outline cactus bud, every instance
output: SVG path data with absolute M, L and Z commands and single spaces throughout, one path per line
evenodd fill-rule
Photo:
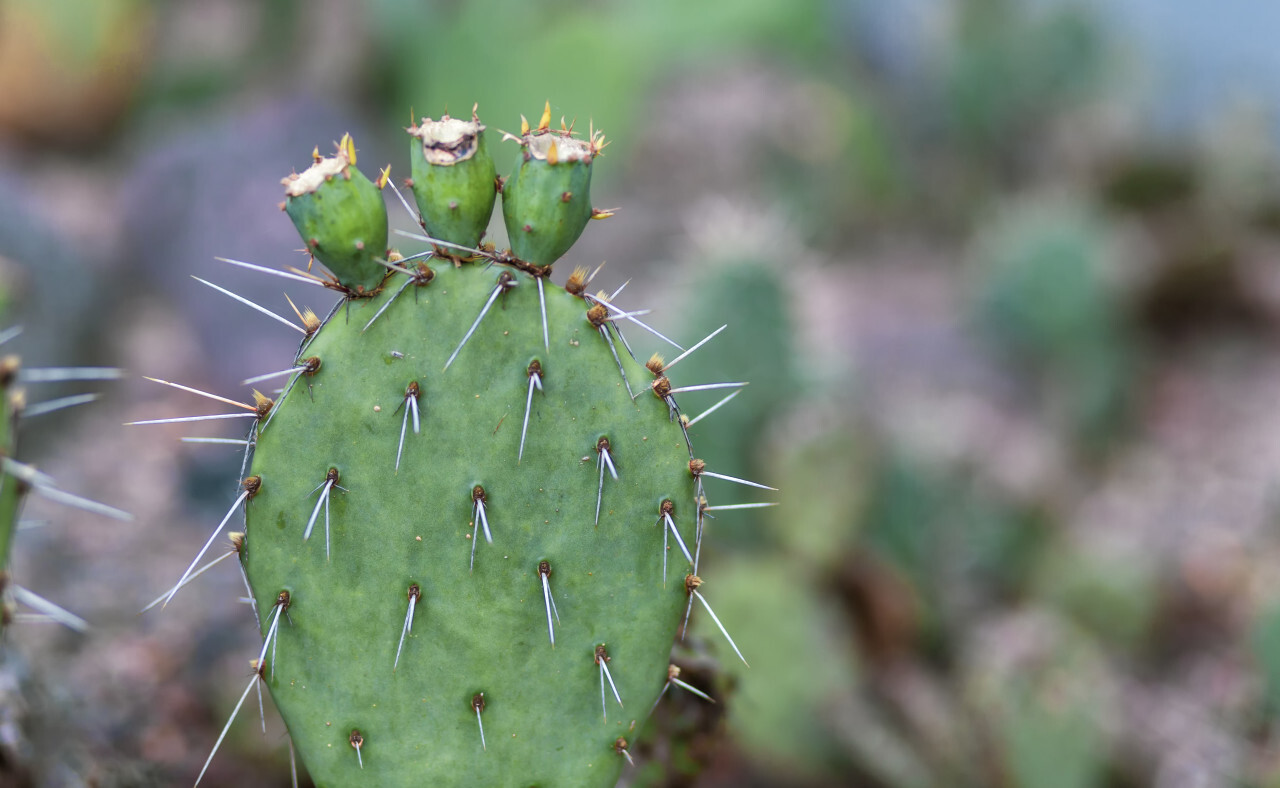
M 592 161 L 603 146 L 596 134 L 588 139 L 577 139 L 568 133 L 549 129 L 549 113 L 544 111 L 543 122 L 533 131 L 525 131 L 519 139 L 522 151 L 516 170 L 503 188 L 503 214 L 513 253 L 523 261 L 540 266 L 550 266 L 568 250 L 581 234 L 592 213 L 589 192 Z
M 477 247 L 488 225 L 496 197 L 496 168 L 485 146 L 484 128 L 474 110 L 472 121 L 452 118 L 446 114 L 438 122 L 425 117 L 420 125 L 411 127 L 407 131 L 414 138 L 411 144 L 412 188 L 424 227 L 431 237 L 466 247 Z
M 307 251 L 329 269 L 343 287 L 357 295 L 370 294 L 376 290 L 388 271 L 374 260 L 384 257 L 387 251 L 388 225 L 386 208 L 378 187 L 356 168 L 354 142 L 345 134 L 334 157 L 320 158 L 301 174 L 292 174 L 281 181 L 286 187 L 285 209 L 304 241 Z

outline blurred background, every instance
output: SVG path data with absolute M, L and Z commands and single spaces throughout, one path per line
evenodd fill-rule
M 231 562 L 203 576 L 163 611 L 136 612 L 173 583 L 235 495 L 241 457 L 231 446 L 181 444 L 181 435 L 229 436 L 214 426 L 122 427 L 123 421 L 225 411 L 140 379 L 147 374 L 246 399 L 242 378 L 280 368 L 296 346 L 291 332 L 192 280 L 196 274 L 288 314 L 284 293 L 324 314 L 331 299 L 214 261 L 220 255 L 277 267 L 302 264 L 278 180 L 351 131 L 366 173 L 387 163 L 404 178 L 410 117 L 480 109 L 503 173 L 517 150 L 497 137 L 544 107 L 613 140 L 595 171 L 594 203 L 622 210 L 592 225 L 556 274 L 608 260 L 597 282 L 609 290 L 635 277 L 621 300 L 687 345 L 725 322 L 731 328 L 688 362 L 681 381 L 752 380 L 738 400 L 694 428 L 699 450 L 719 470 L 781 487 L 778 508 L 721 514 L 708 533 L 705 590 L 753 666 L 745 670 L 702 619 L 677 655 L 688 679 L 721 699 L 716 706 L 673 692 L 633 748 L 640 765 L 624 779 L 634 786 L 1043 786 L 1280 786 L 1280 126 L 1280 6 L 1188 0 L 776 0 L 522 1 L 0 0 L 0 290 L 29 364 L 117 364 L 129 372 L 95 405 L 31 423 L 25 450 L 66 487 L 135 513 L 122 524 L 33 501 L 13 566 L 18 581 L 90 620 L 88 636 L 38 624 L 15 629 L 0 671 L 0 757 L 14 785 L 177 786 L 192 782 L 243 686 L 258 639 Z M 250 702 L 214 761 L 206 785 L 288 786 L 287 739 L 268 702 L 265 738 Z M 762 499 L 724 484 L 716 503 Z M 634 331 L 637 356 L 658 348 Z M 393 202 L 397 227 L 413 226 Z

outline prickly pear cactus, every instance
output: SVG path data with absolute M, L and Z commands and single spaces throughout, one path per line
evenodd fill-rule
M 550 281 L 551 267 L 601 211 L 590 208 L 589 178 L 604 145 L 603 136 L 550 129 L 549 107 L 536 129 L 523 124 L 514 174 L 499 181 L 478 120 L 427 119 L 410 129 L 412 192 L 434 251 L 406 257 L 385 248 L 387 218 L 381 202 L 357 195 L 388 183 L 359 175 L 350 138 L 304 173 L 287 178 L 289 215 L 343 300 L 325 321 L 306 322 L 304 339 L 275 401 L 260 399 L 249 441 L 253 458 L 242 485 L 247 531 L 238 549 L 264 637 L 256 669 L 281 711 L 297 751 L 317 785 L 611 786 L 631 757 L 627 741 L 673 682 L 668 663 L 673 640 L 696 602 L 711 616 L 696 567 L 706 504 L 702 480 L 715 476 L 693 452 L 667 371 L 676 362 L 634 360 L 616 324 L 637 317 L 587 291 L 589 277 L 579 268 L 563 289 Z M 513 249 L 477 248 L 499 191 Z
M 9 563 L 25 486 L 16 476 L 7 473 L 0 477 L 0 601 L 8 595 L 10 582 Z M 16 439 L 17 415 L 22 397 L 15 389 L 18 369 L 17 358 L 10 357 L 0 362 L 0 444 L 4 457 L 16 457 Z M 11 603 L 0 602 L 0 637 L 13 617 L 13 607 Z
M 32 621 L 45 620 L 59 623 L 82 632 L 89 627 L 85 621 L 52 602 L 13 582 L 10 565 L 14 543 L 21 524 L 20 516 L 25 499 L 31 492 L 57 503 L 122 520 L 132 519 L 129 514 L 113 507 L 59 489 L 52 478 L 21 459 L 18 450 L 18 433 L 22 421 L 95 400 L 97 394 L 76 394 L 29 403 L 27 389 L 33 384 L 118 378 L 121 370 L 104 367 L 66 367 L 24 368 L 18 355 L 4 355 L 0 360 L 0 639 L 15 619 Z M 6 344 L 22 332 L 16 327 L 0 332 L 0 345 Z
M 11 564 L 18 535 L 25 524 L 21 516 L 26 501 L 32 494 L 59 504 L 122 520 L 132 519 L 126 512 L 60 489 L 52 478 L 29 463 L 19 452 L 19 434 L 25 421 L 91 401 L 98 395 L 86 393 L 50 398 L 43 397 L 40 384 L 118 378 L 120 370 L 100 367 L 25 367 L 16 354 L 0 356 L 0 731 L 0 785 L 44 785 L 57 781 L 50 768 L 55 764 L 64 771 L 74 760 L 74 737 L 66 737 L 64 712 L 41 692 L 38 671 L 29 668 L 18 650 L 9 648 L 13 632 L 26 622 L 53 622 L 82 633 L 90 627 L 86 621 L 40 593 L 20 585 Z M 0 346 L 6 345 L 22 332 L 18 327 L 0 331 Z M 58 591 L 52 590 L 48 597 L 59 598 Z M 62 779 L 72 772 L 62 771 Z

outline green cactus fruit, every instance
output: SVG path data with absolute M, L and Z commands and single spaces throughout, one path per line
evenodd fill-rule
M 520 143 L 521 151 L 516 170 L 503 187 L 503 215 L 513 254 L 522 261 L 541 267 L 550 266 L 566 252 L 580 236 L 589 220 L 613 215 L 611 211 L 596 210 L 591 207 L 589 191 L 593 161 L 606 145 L 603 135 L 592 130 L 587 140 L 573 137 L 568 129 L 554 130 L 550 129 L 550 107 L 548 103 L 538 127 L 530 131 L 527 121 L 522 121 L 522 136 L 514 139 Z
M 344 135 L 334 156 L 325 158 L 313 152 L 314 164 L 301 174 L 294 173 L 281 180 L 286 189 L 286 199 L 282 205 L 302 237 L 309 253 L 330 270 L 340 285 L 352 295 L 366 296 L 375 292 L 388 271 L 379 261 L 387 255 L 388 224 L 386 208 L 380 192 L 389 177 L 389 169 L 382 172 L 377 182 L 372 182 L 356 168 L 356 150 L 350 135 Z
M 414 268 L 393 266 L 385 287 L 366 298 L 347 297 L 323 324 L 310 322 L 280 397 L 259 404 L 250 443 L 252 461 L 233 512 L 244 502 L 246 529 L 238 550 L 264 638 L 248 691 L 261 679 L 275 699 L 302 760 L 318 786 L 379 785 L 611 786 L 631 757 L 627 743 L 669 684 L 672 641 L 697 602 L 716 623 L 696 569 L 707 501 L 703 478 L 716 477 L 693 452 L 667 371 L 674 365 L 651 361 L 652 393 L 631 390 L 646 368 L 616 348 L 617 320 L 635 319 L 603 297 L 588 296 L 585 269 L 576 269 L 563 290 L 545 278 L 554 255 L 525 260 L 484 250 L 475 261 L 416 254 Z M 582 176 L 601 139 L 577 140 L 556 134 L 554 148 L 575 152 L 578 169 L 539 158 L 540 163 Z M 532 175 L 525 184 L 548 183 L 553 171 Z M 546 154 L 554 149 L 530 134 L 530 145 Z M 315 203 L 316 222 L 330 204 Z
M 413 139 L 410 144 L 412 188 L 424 228 L 432 238 L 467 248 L 477 247 L 488 226 L 496 198 L 496 168 L 485 144 L 484 128 L 474 110 L 471 121 L 453 118 L 446 114 L 438 122 L 425 117 L 420 124 L 407 130 Z M 456 257 L 457 250 L 445 249 Z

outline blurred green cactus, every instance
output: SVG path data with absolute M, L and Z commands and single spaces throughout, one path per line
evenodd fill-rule
M 24 420 L 93 401 L 97 394 L 74 394 L 28 403 L 28 389 L 44 383 L 111 379 L 119 376 L 119 369 L 100 367 L 25 368 L 17 355 L 0 356 L 0 729 L 0 785 L 45 785 L 59 781 L 53 774 L 60 766 L 68 776 L 72 771 L 57 760 L 78 748 L 58 727 L 67 724 L 57 703 L 49 702 L 39 676 L 28 668 L 19 650 L 10 648 L 13 625 L 28 622 L 52 622 L 82 633 L 89 629 L 88 622 L 54 602 L 19 584 L 12 568 L 15 543 L 23 525 L 22 512 L 27 498 L 33 494 L 52 502 L 121 520 L 132 519 L 127 512 L 59 489 L 52 477 L 33 466 L 19 451 L 19 433 Z M 0 332 L 0 345 L 6 345 L 21 333 L 18 327 Z
M 1009 785 L 1057 788 L 1087 788 L 1105 783 L 1109 741 L 1098 721 L 1116 718 L 1115 688 L 1103 656 L 1093 639 L 1053 615 L 1030 614 L 1008 618 L 988 628 L 962 681 L 973 709 L 980 715 L 998 762 L 997 768 Z
M 97 394 L 79 394 L 55 398 L 32 404 L 27 403 L 27 384 L 113 379 L 119 376 L 121 370 L 105 367 L 24 368 L 18 355 L 0 357 L 0 638 L 17 615 L 18 604 L 34 612 L 20 614 L 30 619 L 55 621 L 79 631 L 87 629 L 87 623 L 59 606 L 16 584 L 11 576 L 10 565 L 24 501 L 29 494 L 34 493 L 58 503 L 121 520 L 131 519 L 129 514 L 118 509 L 59 489 L 52 478 L 19 457 L 18 434 L 22 420 L 96 400 Z M 0 332 L 0 345 L 13 340 L 20 332 L 19 327 Z
M 9 584 L 9 564 L 13 541 L 16 531 L 24 485 L 17 477 L 11 474 L 4 474 L 0 479 L 0 595 L 4 594 Z M 16 357 L 9 357 L 0 362 L 0 419 L 0 443 L 5 457 L 16 457 L 17 406 L 22 398 L 15 390 L 17 381 L 18 361 Z M 6 603 L 0 611 L 0 636 L 4 631 L 13 613 Z
M 729 328 L 715 339 L 715 352 L 694 357 L 689 363 L 698 379 L 748 379 L 752 385 L 726 396 L 733 398 L 732 406 L 708 420 L 691 426 L 691 436 L 723 450 L 726 458 L 723 468 L 729 473 L 751 477 L 764 473 L 762 461 L 768 425 L 780 424 L 796 406 L 794 399 L 802 391 L 801 370 L 797 360 L 788 291 L 783 273 L 777 266 L 749 258 L 727 258 L 701 265 L 684 289 L 690 296 L 685 304 L 685 336 L 706 336 L 726 324 Z M 748 488 L 727 489 L 726 504 L 756 500 Z M 746 514 L 746 528 L 734 525 L 735 540 L 752 532 L 755 519 Z M 724 399 L 715 392 L 702 393 L 708 407 Z
M 1135 357 L 1134 339 L 1110 274 L 1112 240 L 1107 225 L 1083 206 L 1070 201 L 1031 199 L 1003 211 L 979 233 L 972 249 L 974 284 L 973 321 L 992 347 L 1022 370 L 1044 381 L 1044 390 L 1056 392 L 1060 399 L 1049 404 L 1057 409 L 1060 423 L 1079 447 L 1089 450 L 1104 448 L 1119 435 L 1130 411 Z

